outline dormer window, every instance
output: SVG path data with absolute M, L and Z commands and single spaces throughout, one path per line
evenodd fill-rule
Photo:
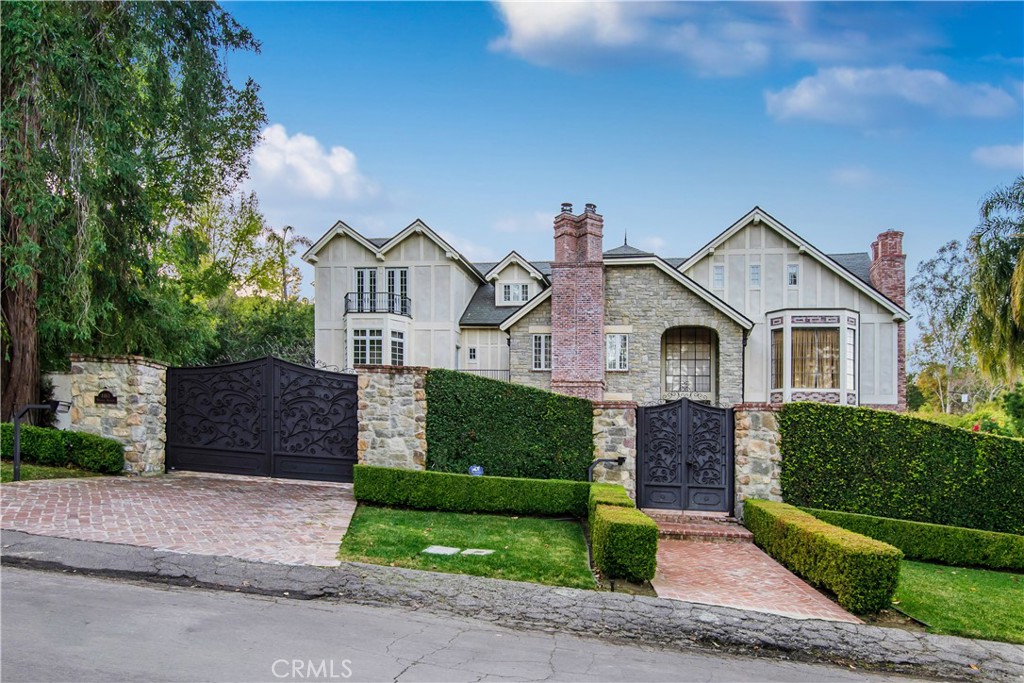
M 504 303 L 526 303 L 529 299 L 529 284 L 515 284 L 503 284 L 503 297 L 502 299 Z

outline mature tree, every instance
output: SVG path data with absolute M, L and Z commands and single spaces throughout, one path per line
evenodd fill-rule
M 970 312 L 973 306 L 973 297 L 968 283 L 970 262 L 967 253 L 958 241 L 951 241 L 940 248 L 934 257 L 921 263 L 910 283 L 908 297 L 921 333 L 912 350 L 911 358 L 923 377 L 928 376 L 930 387 L 942 412 L 952 412 L 952 398 L 958 398 L 962 388 L 957 381 L 957 370 L 971 364 L 972 356 L 967 333 Z
M 279 232 L 268 228 L 267 239 L 274 252 L 275 263 L 279 274 L 278 279 L 282 301 L 288 300 L 290 296 L 294 298 L 298 296 L 298 291 L 301 284 L 301 271 L 291 263 L 297 251 L 299 246 L 309 247 L 312 243 L 309 239 L 294 232 L 293 226 L 286 226 Z M 289 284 L 291 284 L 291 294 L 289 294 Z
M 1019 176 L 1010 186 L 998 188 L 984 198 L 980 207 L 981 223 L 972 233 L 969 247 L 972 258 L 972 287 L 977 300 L 971 320 L 971 334 L 981 367 L 990 377 L 1014 380 L 1024 371 L 1024 176 Z
M 265 117 L 252 80 L 238 88 L 229 81 L 224 62 L 230 50 L 258 50 L 258 42 L 217 4 L 201 2 L 6 2 L 2 16 L 2 198 L 2 395 L 0 412 L 6 420 L 16 405 L 37 399 L 42 338 L 49 363 L 74 346 L 144 353 L 154 344 L 174 344 L 174 339 L 156 338 L 167 315 L 181 313 L 182 302 L 160 279 L 153 252 L 168 225 L 220 189 L 241 180 Z M 190 326 L 178 324 L 177 331 L 190 335 Z
M 245 296 L 241 297 L 229 296 L 220 309 L 215 343 L 210 346 L 206 363 L 230 363 L 271 356 L 310 366 L 314 365 L 314 311 L 311 303 L 293 298 L 281 301 L 268 297 Z

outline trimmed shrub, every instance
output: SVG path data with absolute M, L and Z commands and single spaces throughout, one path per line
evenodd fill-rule
M 756 544 L 776 560 L 813 585 L 826 588 L 837 596 L 840 605 L 854 613 L 871 613 L 889 607 L 898 582 L 902 552 L 895 547 L 829 524 L 788 504 L 747 498 L 744 502 L 744 523 L 753 534 Z
M 586 482 L 479 476 L 378 467 L 358 464 L 354 466 L 354 495 L 358 501 L 384 505 L 459 512 L 477 512 L 556 516 L 571 515 L 581 517 L 586 514 L 590 484 Z
M 613 579 L 620 578 L 639 583 L 653 578 L 655 574 L 658 537 L 658 526 L 652 519 L 633 507 L 599 504 L 590 520 L 590 529 L 594 562 L 604 578 Z
M 781 480 L 784 499 L 793 505 L 1024 535 L 1024 505 L 1020 499 L 1024 486 L 1024 440 L 970 432 L 899 414 L 875 410 L 808 403 L 785 404 L 780 415 L 782 466 Z
M 805 511 L 826 522 L 889 544 L 899 548 L 907 559 L 957 566 L 970 566 L 997 569 L 1024 569 L 1024 536 L 958 527 L 939 525 L 850 513 L 805 508 Z
M 590 488 L 588 506 L 588 518 L 593 519 L 597 505 L 607 505 L 631 508 L 635 507 L 635 503 L 629 496 L 625 488 L 618 484 L 600 483 L 591 483 Z
M 124 447 L 112 439 L 85 433 L 21 425 L 21 457 L 23 462 L 45 466 L 58 467 L 74 466 L 89 471 L 105 473 L 118 473 L 124 469 Z M 2 423 L 0 427 L 0 452 L 4 458 L 13 458 L 13 423 Z
M 427 415 L 426 419 L 427 469 L 440 472 L 466 473 L 471 465 L 481 465 L 486 475 L 540 479 L 559 479 L 585 481 L 593 456 L 593 407 L 590 401 L 444 369 L 430 369 L 426 377 Z

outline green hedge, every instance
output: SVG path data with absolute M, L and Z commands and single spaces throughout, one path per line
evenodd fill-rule
M 958 527 L 940 525 L 849 513 L 806 508 L 805 511 L 826 522 L 889 544 L 899 548 L 908 559 L 957 566 L 971 566 L 995 569 L 1024 569 L 1024 536 Z
M 89 471 L 113 474 L 124 470 L 124 448 L 119 442 L 103 437 L 85 433 L 21 425 L 21 457 L 23 462 L 45 466 L 58 467 L 74 466 Z M 0 452 L 5 459 L 13 458 L 13 423 L 2 423 L 0 427 Z
M 970 432 L 891 412 L 808 403 L 786 404 L 780 414 L 782 465 L 781 484 L 784 499 L 793 505 L 1024 535 L 1024 440 Z
M 590 486 L 588 506 L 588 518 L 593 519 L 597 505 L 607 505 L 632 508 L 636 505 L 623 486 L 617 484 L 601 483 L 592 483 Z
M 428 447 L 427 466 L 428 470 L 465 474 L 472 465 L 482 466 L 486 475 L 540 479 L 586 480 L 588 467 L 593 460 L 593 409 L 590 401 L 480 377 L 458 371 L 431 369 L 426 378 L 427 413 L 426 436 Z
M 586 482 L 558 480 L 545 480 L 481 476 L 354 465 L 354 495 L 358 501 L 385 505 L 460 512 L 481 512 L 532 515 L 572 515 L 580 517 L 586 514 L 590 484 Z
M 633 507 L 599 504 L 590 520 L 591 542 L 594 562 L 604 578 L 613 579 L 620 578 L 639 583 L 653 578 L 655 574 L 658 537 L 658 526 L 652 519 Z
M 895 547 L 829 524 L 790 505 L 762 500 L 748 499 L 744 501 L 744 523 L 754 536 L 755 543 L 776 560 L 813 585 L 826 588 L 837 596 L 840 605 L 854 613 L 871 613 L 889 607 L 898 582 L 902 552 Z

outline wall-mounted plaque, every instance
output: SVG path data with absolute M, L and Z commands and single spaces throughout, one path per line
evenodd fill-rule
M 95 405 L 117 405 L 118 401 L 117 397 L 113 393 L 108 390 L 104 389 L 95 396 Z

